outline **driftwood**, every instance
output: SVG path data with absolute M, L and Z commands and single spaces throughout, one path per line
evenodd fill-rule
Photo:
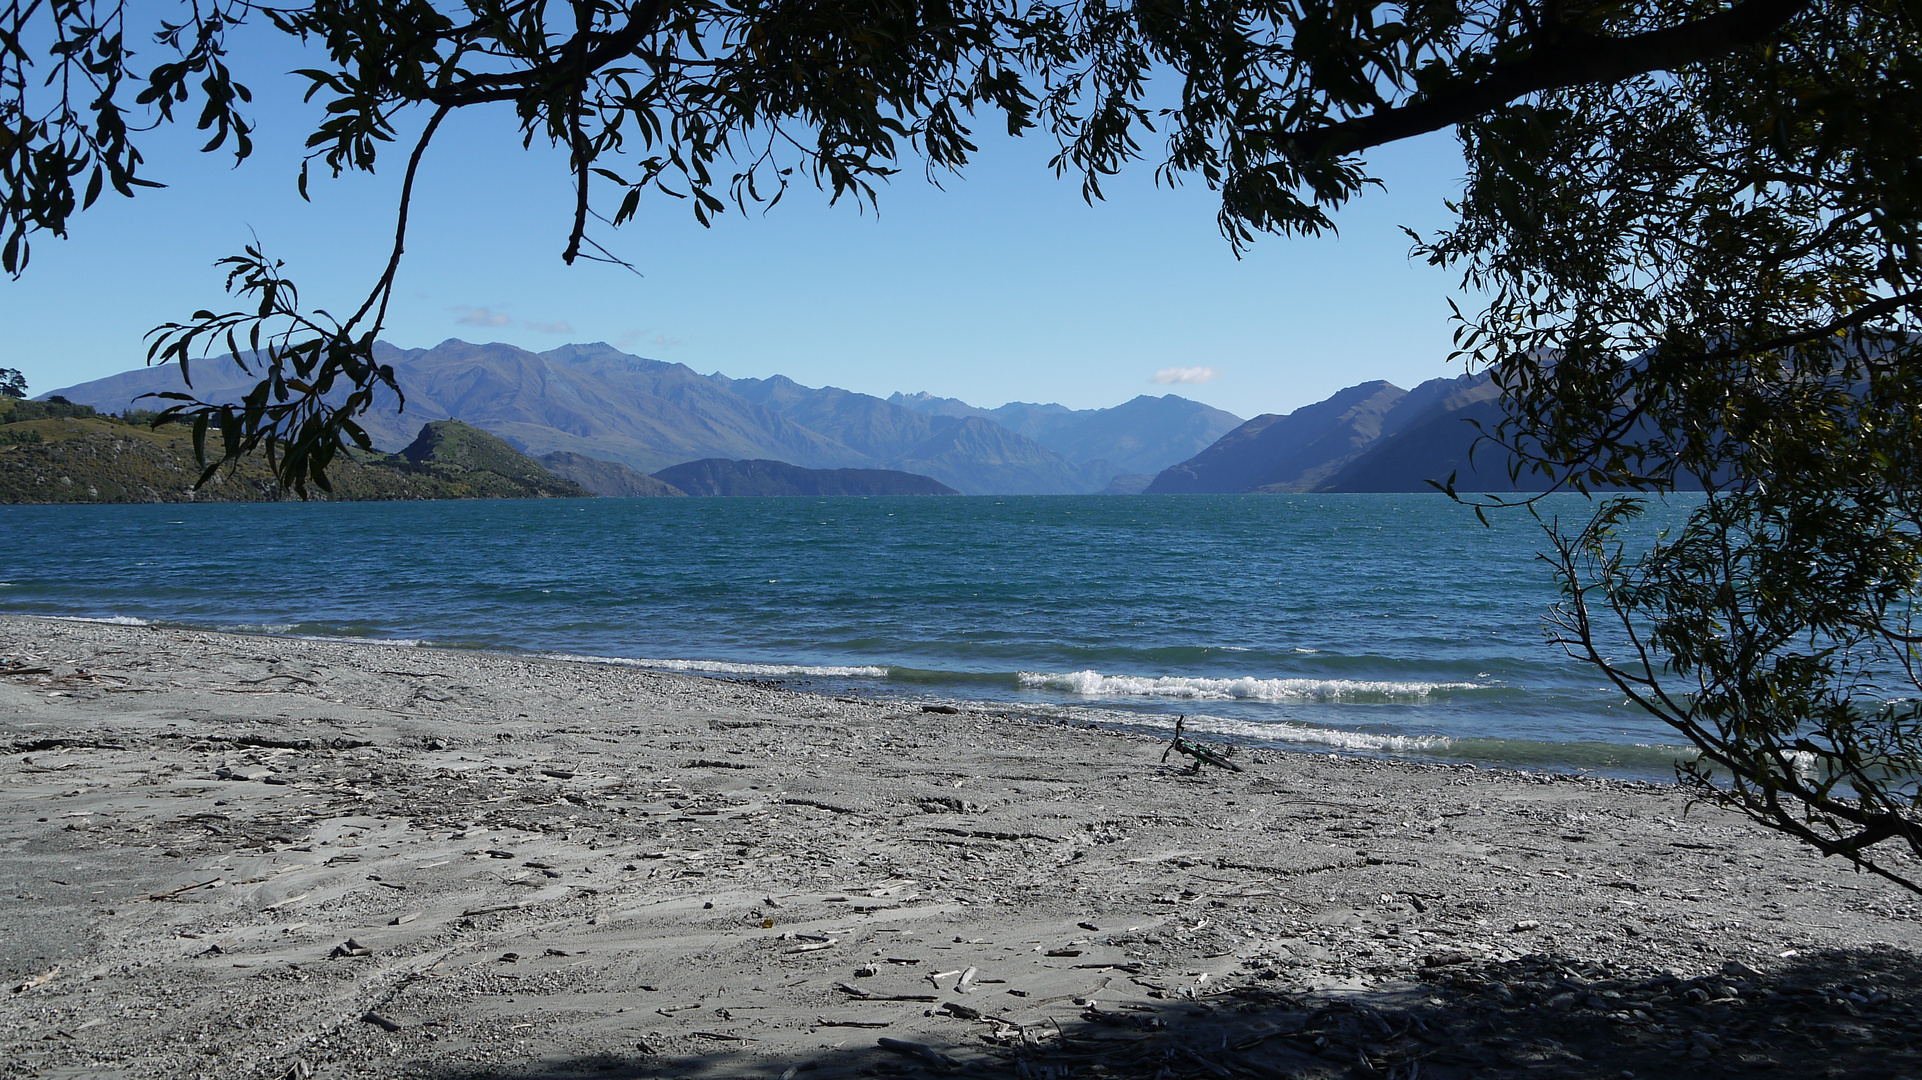
M 933 1002 L 939 999 L 934 995 L 910 994 L 885 994 L 873 993 L 845 982 L 837 982 L 834 987 L 858 1000 L 885 1002 L 891 1001 L 902 1002 Z
M 1198 772 L 1203 763 L 1212 765 L 1238 773 L 1243 771 L 1241 767 L 1223 756 L 1203 746 L 1183 738 L 1182 733 L 1185 722 L 1185 715 L 1181 715 L 1178 720 L 1173 739 L 1161 760 L 1165 764 L 1170 753 L 1178 752 L 1195 759 L 1194 769 Z
M 181 894 L 186 892 L 203 888 L 217 888 L 225 883 L 223 878 L 217 878 L 207 881 L 185 885 L 141 898 L 135 898 L 155 901 L 175 898 Z

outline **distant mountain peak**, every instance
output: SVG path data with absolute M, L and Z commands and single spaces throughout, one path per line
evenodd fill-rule
M 896 392 L 887 399 L 889 403 L 924 415 L 956 417 L 991 416 L 990 411 L 979 408 L 957 398 L 939 397 L 926 392 L 918 392 L 911 394 Z
M 571 343 L 536 354 L 548 360 L 565 363 L 578 363 L 596 360 L 609 360 L 650 364 L 660 362 L 629 354 L 605 342 L 587 343 Z
M 1017 411 L 1031 411 L 1051 415 L 1065 415 L 1096 411 L 1097 410 L 1075 410 L 1058 403 L 1035 403 L 1012 401 L 990 411 L 994 413 Z

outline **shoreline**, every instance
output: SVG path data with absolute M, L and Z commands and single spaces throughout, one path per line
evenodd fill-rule
M 1108 697 L 1076 702 L 970 695 L 954 685 L 937 686 L 924 676 L 950 675 L 950 682 L 993 682 L 1000 673 L 939 672 L 893 665 L 817 663 L 771 660 L 650 659 L 518 646 L 466 645 L 424 639 L 290 633 L 291 626 L 212 626 L 120 615 L 56 615 L 0 611 L 0 619 L 18 618 L 390 648 L 416 648 L 512 658 L 552 660 L 725 681 L 738 680 L 806 693 L 857 697 L 883 707 L 914 706 L 926 701 L 953 705 L 984 716 L 1028 722 L 1082 724 L 1137 734 L 1172 732 L 1176 716 L 1185 714 L 1191 734 L 1280 753 L 1346 755 L 1386 761 L 1468 764 L 1501 772 L 1568 774 L 1663 784 L 1672 783 L 1673 765 L 1692 752 L 1688 746 L 1655 742 L 1615 742 L 1593 739 L 1553 741 L 1482 735 L 1365 730 L 1367 725 L 1340 726 L 1292 719 L 1262 720 L 1208 714 L 1213 699 L 1198 697 L 1182 705 L 1173 697 L 1149 697 L 1133 702 Z M 889 683 L 897 670 L 912 673 L 914 685 Z M 1035 676 L 1039 680 L 1057 681 L 1084 673 Z
M 21 1075 L 483 1077 L 945 1074 L 950 1059 L 987 1075 L 1341 1076 L 1420 1059 L 1429 1075 L 1594 1075 L 1771 1063 L 1829 1075 L 1906 1075 L 1922 1066 L 1913 993 L 1922 980 L 1922 904 L 1911 894 L 1837 866 L 1715 807 L 1689 806 L 1673 785 L 1268 749 L 1237 754 L 1242 774 L 1162 765 L 1165 739 L 609 665 L 497 654 L 0 615 L 0 655 L 47 671 L 0 676 L 0 839 L 15 888 L 0 900 L 0 974 L 19 987 L 0 1007 L 0 1036 Z M 1761 1009 L 1807 998 L 1783 1028 Z

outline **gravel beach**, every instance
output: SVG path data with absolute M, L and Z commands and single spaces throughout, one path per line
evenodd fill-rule
M 1663 785 L 1341 756 L 1239 750 L 1240 773 L 1163 760 L 1166 738 L 1029 720 L 1005 708 L 837 699 L 761 684 L 521 656 L 0 616 L 0 832 L 7 886 L 0 898 L 0 1035 L 6 1076 L 505 1078 L 579 1076 L 823 1078 L 862 1075 L 1178 1078 L 1771 1075 L 1922 1078 L 1922 900 Z

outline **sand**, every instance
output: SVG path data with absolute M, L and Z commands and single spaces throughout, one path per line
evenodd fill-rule
M 25 673 L 0 676 L 0 835 L 8 888 L 0 899 L 0 1033 L 8 1076 L 374 1077 L 1007 1075 L 1024 1077 L 1653 1076 L 1774 1069 L 1818 1076 L 1922 1076 L 1918 899 L 1663 785 L 1340 756 L 1239 750 L 1240 773 L 1189 771 L 1155 736 L 1033 721 L 989 704 L 926 713 L 916 702 L 838 699 L 773 686 L 563 660 L 0 616 L 0 656 Z

